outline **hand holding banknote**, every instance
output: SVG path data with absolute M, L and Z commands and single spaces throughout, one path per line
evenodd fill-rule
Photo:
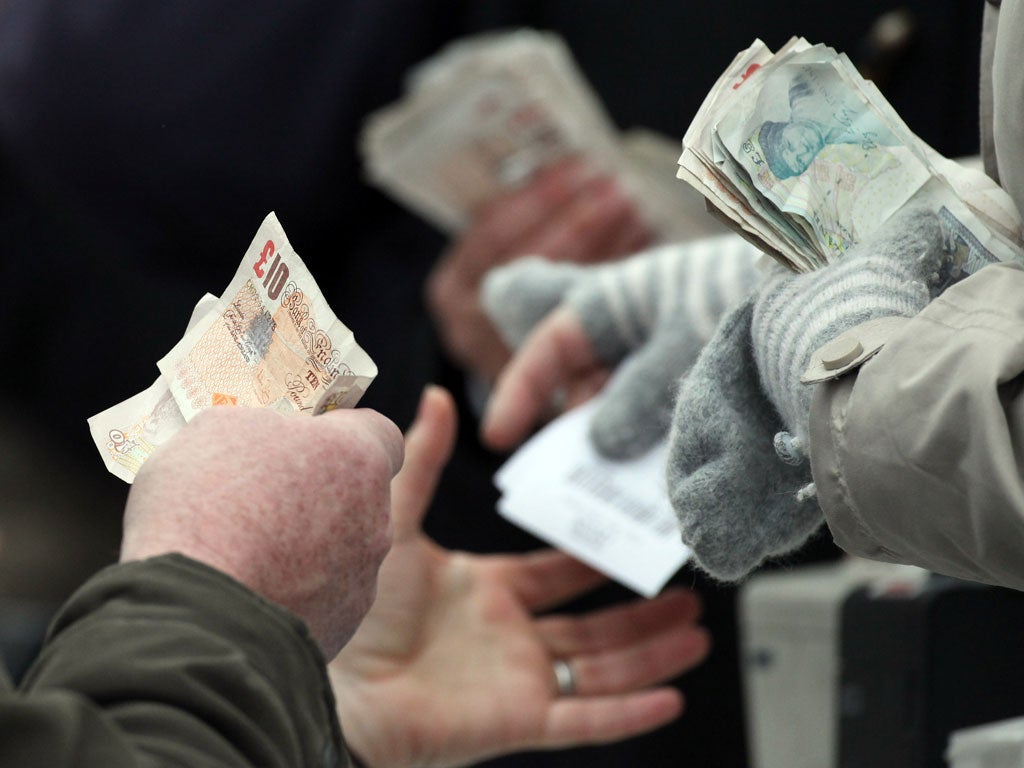
M 553 262 L 593 263 L 628 254 L 648 243 L 653 235 L 630 198 L 613 177 L 593 172 L 581 158 L 568 158 L 542 170 L 523 186 L 500 194 L 474 214 L 471 223 L 444 252 L 427 279 L 427 306 L 450 355 L 465 369 L 491 382 L 508 358 L 509 353 L 482 310 L 479 299 L 480 283 L 486 271 L 528 254 L 541 256 Z
M 911 132 L 872 83 L 862 79 L 845 55 L 796 37 L 775 54 L 759 41 L 737 55 L 712 89 L 684 136 L 677 175 L 705 195 L 712 211 L 763 250 L 796 271 L 808 271 L 839 259 L 907 204 L 927 206 L 940 217 L 950 256 L 945 267 L 948 278 L 971 273 L 992 261 L 1021 259 L 1021 219 L 1008 195 L 983 174 L 942 157 Z
M 596 262 L 636 251 L 657 235 L 682 233 L 693 216 L 678 215 L 679 189 L 664 192 L 665 164 L 652 173 L 647 158 L 662 155 L 650 135 L 621 137 L 576 66 L 566 45 L 552 34 L 521 30 L 460 40 L 411 72 L 405 97 L 369 117 L 360 142 L 370 180 L 453 237 L 428 279 L 427 304 L 447 352 L 462 368 L 490 383 L 509 355 L 481 310 L 476 296 L 483 271 L 527 254 L 562 261 Z
M 403 462 L 402 434 L 387 418 L 369 409 L 346 410 L 310 420 L 298 414 L 251 408 L 213 408 L 200 413 L 143 466 L 131 490 L 125 512 L 121 562 L 140 560 L 168 553 L 181 553 L 227 574 L 303 619 L 327 658 L 332 658 L 354 633 L 375 598 L 378 570 L 391 544 L 389 483 Z
M 874 354 L 900 319 L 914 316 L 950 284 L 997 260 L 1020 260 L 1021 225 L 1015 206 L 993 181 L 939 156 L 910 132 L 872 84 L 861 79 L 845 57 L 828 48 L 794 39 L 775 55 L 758 42 L 737 56 L 710 94 L 684 137 L 679 176 L 703 191 L 716 212 L 780 263 L 762 280 L 756 293 L 725 319 L 679 390 L 674 414 L 668 472 L 670 492 L 683 535 L 697 563 L 719 579 L 740 579 L 765 559 L 797 548 L 822 522 L 808 461 L 811 383 L 838 376 Z
M 692 216 L 680 215 L 679 192 L 666 191 L 662 180 L 671 177 L 663 166 L 652 173 L 647 162 L 652 147 L 660 155 L 649 134 L 621 135 L 576 64 L 567 45 L 554 34 L 522 29 L 510 32 L 487 34 L 457 41 L 411 72 L 405 97 L 369 116 L 360 141 L 369 180 L 442 230 L 454 235 L 469 228 L 483 207 L 516 189 L 543 170 L 571 158 L 582 159 L 588 168 L 614 180 L 659 235 L 671 239 L 685 235 Z
M 251 406 L 314 415 L 337 407 L 353 407 L 377 374 L 377 367 L 331 310 L 307 268 L 291 246 L 275 215 L 268 215 L 245 254 L 235 276 L 219 300 L 209 296 L 199 302 L 183 338 L 158 364 L 161 374 L 149 389 L 89 419 L 90 431 L 110 471 L 130 483 L 151 453 L 198 413 L 213 406 Z
M 740 579 L 766 559 L 798 548 L 822 523 L 809 463 L 812 388 L 804 383 L 814 353 L 831 342 L 843 344 L 842 332 L 854 329 L 852 355 L 847 359 L 837 355 L 836 363 L 856 365 L 878 349 L 868 344 L 872 328 L 879 332 L 925 308 L 939 287 L 939 266 L 946 257 L 939 219 L 926 208 L 904 209 L 835 264 L 801 275 L 775 264 L 753 295 L 726 317 L 677 392 L 668 462 L 669 493 L 685 543 L 692 549 L 696 564 L 722 581 Z M 841 365 L 810 374 L 827 378 L 844 372 Z

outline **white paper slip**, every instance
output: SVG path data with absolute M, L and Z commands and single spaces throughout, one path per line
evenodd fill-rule
M 689 557 L 689 550 L 682 544 L 664 480 L 668 444 L 662 443 L 638 459 L 621 462 L 604 459 L 592 447 L 587 436 L 587 426 L 597 403 L 593 400 L 554 421 L 526 443 L 500 468 L 494 479 L 502 494 L 497 511 L 510 521 L 645 596 L 654 597 Z

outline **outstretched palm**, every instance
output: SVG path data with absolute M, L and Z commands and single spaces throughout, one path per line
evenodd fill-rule
M 706 632 L 696 624 L 700 601 L 687 590 L 672 591 L 661 597 L 582 616 L 536 615 L 596 586 L 603 577 L 568 556 L 551 550 L 524 555 L 479 556 L 444 550 L 421 533 L 420 522 L 454 443 L 455 411 L 447 392 L 435 388 L 426 393 L 416 420 L 407 434 L 406 464 L 393 483 L 394 545 L 380 572 L 377 601 L 353 639 L 329 667 L 342 724 L 352 748 L 373 768 L 408 766 L 458 766 L 506 752 L 613 741 L 655 728 L 680 714 L 682 696 L 671 687 L 649 687 L 699 663 L 710 645 Z M 551 667 L 555 658 L 571 661 L 577 682 L 576 695 L 558 696 Z

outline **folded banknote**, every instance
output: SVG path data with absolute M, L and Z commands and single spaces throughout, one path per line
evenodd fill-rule
M 375 364 L 355 340 L 353 333 L 335 316 L 308 270 L 292 247 L 274 213 L 267 216 L 245 254 L 231 282 L 220 298 L 207 295 L 197 304 L 183 338 L 157 363 L 161 374 L 147 390 L 88 419 L 91 434 L 110 472 L 130 483 L 149 455 L 199 412 L 214 406 L 262 407 L 313 415 L 336 408 L 354 406 L 378 373 Z
M 940 217 L 951 256 L 947 265 L 951 279 L 995 261 L 1021 260 L 1023 238 L 1020 217 L 1010 197 L 981 171 L 943 157 L 913 133 L 872 83 L 862 78 L 847 57 L 826 46 L 795 37 L 775 54 L 759 40 L 737 55 L 709 93 L 684 136 L 677 175 L 706 196 L 710 211 L 761 249 L 795 271 L 811 271 L 840 257 L 903 207 L 910 204 L 928 206 Z
M 584 158 L 594 170 L 615 176 L 658 235 L 671 240 L 692 237 L 679 193 L 666 195 L 659 179 L 653 179 L 631 145 L 638 134 L 621 134 L 575 62 L 566 43 L 554 33 L 523 29 L 460 39 L 410 72 L 404 98 L 369 116 L 359 141 L 369 180 L 446 233 L 456 234 L 467 226 L 477 208 L 531 177 L 537 170 L 570 156 Z M 660 171 L 666 179 L 672 180 L 671 164 Z M 650 147 L 649 132 L 641 139 Z

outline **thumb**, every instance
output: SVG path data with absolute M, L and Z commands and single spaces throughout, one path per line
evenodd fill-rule
M 405 435 L 405 460 L 401 470 L 392 481 L 392 515 L 396 542 L 418 533 L 424 515 L 432 499 L 442 472 L 450 457 L 455 443 L 457 423 L 456 407 L 450 393 L 442 387 L 430 385 L 424 389 L 415 418 Z
M 688 326 L 681 324 L 664 324 L 649 341 L 621 364 L 604 391 L 601 402 L 590 423 L 590 439 L 599 453 L 613 460 L 629 459 L 642 455 L 667 434 L 671 421 L 675 394 L 679 379 L 686 374 L 701 351 L 702 341 Z
M 485 445 L 497 450 L 507 450 L 521 441 L 547 415 L 558 392 L 565 387 L 570 393 L 576 392 L 600 375 L 605 366 L 596 357 L 589 340 L 576 314 L 566 306 L 561 306 L 542 321 L 501 373 L 490 396 L 481 424 L 481 437 Z
M 779 416 L 761 389 L 752 349 L 751 322 L 755 297 L 751 297 L 725 317 L 688 375 L 681 381 L 675 406 L 667 470 L 670 499 L 677 516 L 682 540 L 692 549 L 695 563 L 717 580 L 738 581 L 766 559 L 797 549 L 820 525 L 823 517 L 816 503 L 800 493 L 811 480 L 807 464 L 797 467 L 783 463 L 775 453 L 773 437 L 782 427 Z
M 513 349 L 518 348 L 536 325 L 561 302 L 566 292 L 585 276 L 585 268 L 575 264 L 561 262 L 555 263 L 538 256 L 526 256 L 500 267 L 491 270 L 485 275 L 481 290 L 481 304 L 505 342 Z

